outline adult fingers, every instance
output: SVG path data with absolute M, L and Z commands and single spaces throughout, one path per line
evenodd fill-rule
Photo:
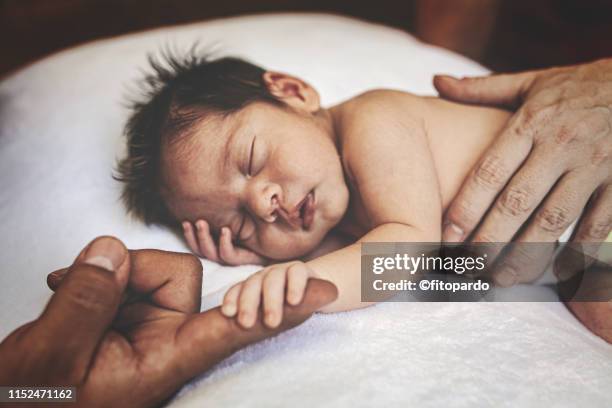
M 47 277 L 47 285 L 52 291 L 56 291 L 65 277 L 71 267 L 65 267 L 67 268 L 62 268 L 48 274 Z M 84 261 L 84 257 L 86 252 L 92 243 L 90 243 L 81 250 L 75 259 L 74 263 L 72 264 L 81 263 Z M 97 238 L 102 238 L 101 236 Z
M 145 294 L 153 303 L 168 309 L 188 313 L 200 311 L 202 278 L 202 265 L 195 255 L 157 250 L 146 249 L 144 250 L 130 250 L 130 256 L 131 270 L 128 287 L 129 291 L 128 296 L 123 299 L 129 301 L 135 298 L 142 298 Z M 48 287 L 55 291 L 62 285 L 69 268 L 64 268 L 49 274 L 47 278 Z
M 535 148 L 520 169 L 512 178 L 499 195 L 472 237 L 473 242 L 510 242 L 522 226 L 558 180 L 562 173 L 561 167 L 556 165 L 554 161 L 549 160 L 547 155 L 539 154 Z M 558 237 L 555 237 L 545 241 L 552 241 Z
M 597 254 L 602 242 L 605 241 L 612 230 L 612 185 L 607 185 L 600 190 L 591 200 L 585 210 L 575 231 L 569 244 L 560 253 L 555 262 L 555 273 L 560 280 L 564 281 L 568 280 L 585 269 L 598 257 Z M 612 260 L 606 259 L 604 261 L 609 262 Z
M 556 249 L 556 241 L 579 216 L 586 203 L 593 188 L 590 182 L 569 173 L 560 180 L 535 213 L 511 247 L 506 255 L 501 267 L 496 269 L 493 278 L 496 283 L 502 286 L 511 286 L 520 282 L 530 282 L 539 277 L 546 269 Z
M 204 220 L 198 220 L 195 225 L 196 225 L 198 243 L 198 247 L 202 255 L 208 259 L 217 263 L 220 259 L 218 251 L 217 246 L 213 238 L 211 233 L 209 224 Z
M 262 287 L 263 304 L 264 318 L 264 322 L 267 326 L 272 328 L 278 326 L 282 320 L 282 312 L 285 295 L 286 274 L 284 268 L 274 268 L 263 278 Z
M 601 243 L 606 239 L 612 230 L 612 185 L 609 184 L 601 190 L 594 199 L 592 205 L 588 208 L 580 222 L 577 230 L 571 241 L 578 242 Z
M 130 269 L 129 254 L 122 242 L 112 237 L 100 237 L 90 243 L 70 268 L 64 279 L 37 322 L 32 328 L 32 335 L 44 340 L 54 361 L 62 361 L 77 378 L 84 374 L 99 341 L 110 325 L 114 318 L 129 277 Z
M 202 265 L 199 259 L 191 254 L 146 249 L 130 251 L 131 263 L 131 271 L 129 283 L 130 290 L 139 294 L 146 294 L 152 303 L 167 309 L 188 313 L 199 312 L 200 308 L 202 283 Z
M 179 331 L 176 336 L 177 344 L 175 356 L 178 367 L 177 373 L 182 374 L 181 383 L 208 369 L 241 348 L 299 325 L 307 319 L 316 311 L 335 300 L 338 294 L 336 287 L 330 282 L 317 279 L 309 279 L 303 302 L 295 306 L 285 304 L 283 311 L 284 319 L 278 327 L 272 329 L 263 324 L 261 308 L 253 328 L 246 330 L 239 325 L 235 319 L 225 318 L 218 308 L 193 316 Z
M 58 270 L 57 270 L 48 274 L 47 277 L 47 284 L 49 288 L 53 291 L 56 291 L 65 276 L 68 271 L 68 268 L 63 268 Z
M 521 100 L 537 75 L 537 71 L 531 71 L 515 74 L 500 74 L 483 77 L 471 77 L 459 79 L 446 75 L 438 75 L 434 76 L 433 83 L 440 96 L 447 99 L 460 102 L 469 103 L 495 105 L 516 106 Z
M 595 188 L 594 182 L 589 179 L 590 175 L 583 177 L 578 176 L 570 172 L 559 181 L 536 212 L 534 216 L 520 235 L 518 241 L 521 242 L 554 242 L 561 236 L 580 215 Z
M 519 113 L 513 117 L 508 126 L 483 155 L 469 174 L 458 193 L 446 211 L 444 223 L 443 238 L 444 242 L 463 242 L 477 226 L 497 196 L 528 155 L 532 147 L 531 130 L 525 126 L 522 119 L 523 115 Z

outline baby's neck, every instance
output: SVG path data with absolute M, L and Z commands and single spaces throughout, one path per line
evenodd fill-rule
M 339 123 L 339 113 L 337 109 L 338 105 L 328 108 L 322 108 L 315 113 L 315 118 L 325 130 L 336 147 L 337 150 L 339 150 L 340 142 L 340 135 L 338 123 Z

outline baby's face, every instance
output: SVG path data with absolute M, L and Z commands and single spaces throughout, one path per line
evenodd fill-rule
M 339 222 L 347 208 L 349 195 L 331 124 L 312 115 L 263 103 L 254 103 L 229 116 L 214 115 L 197 124 L 194 133 L 172 145 L 164 147 L 162 154 L 162 191 L 170 211 L 179 221 L 205 219 L 217 233 L 221 227 L 229 226 L 235 243 L 273 259 L 292 259 L 308 253 L 318 245 L 333 226 Z

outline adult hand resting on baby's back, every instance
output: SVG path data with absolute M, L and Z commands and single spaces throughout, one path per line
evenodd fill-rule
M 184 383 L 242 347 L 297 325 L 307 319 L 313 312 L 336 298 L 338 292 L 332 284 L 318 280 L 309 280 L 302 302 L 293 306 L 285 305 L 283 323 L 275 329 L 265 328 L 259 315 L 250 331 L 244 330 L 235 321 L 222 315 L 219 307 L 200 314 L 202 271 L 200 261 L 192 255 L 153 250 L 128 251 L 120 240 L 110 237 L 101 237 L 91 242 L 79 255 L 71 267 L 48 275 L 48 284 L 56 292 L 39 318 L 17 329 L 0 344 L 0 384 L 4 386 L 76 386 L 76 406 L 91 407 L 142 407 L 155 406 L 167 399 Z
M 447 242 L 470 240 L 476 242 L 555 242 L 570 225 L 581 217 L 572 237 L 573 242 L 591 243 L 585 248 L 590 256 L 606 238 L 612 229 L 612 59 L 604 59 L 593 63 L 512 74 L 493 75 L 488 77 L 455 79 L 447 76 L 436 76 L 433 83 L 442 97 L 459 102 L 501 106 L 516 110 L 504 129 L 473 168 L 445 214 L 443 240 Z M 494 276 L 496 283 L 505 286 L 533 280 L 544 270 L 550 259 L 530 258 L 529 251 L 512 251 L 506 256 Z
M 232 241 L 231 232 L 228 227 L 222 227 L 218 245 L 216 244 L 207 221 L 201 219 L 193 223 L 185 220 L 182 224 L 184 237 L 191 251 L 195 254 L 211 261 L 233 266 L 249 264 L 262 265 L 266 265 L 270 260 L 246 248 L 236 245 Z

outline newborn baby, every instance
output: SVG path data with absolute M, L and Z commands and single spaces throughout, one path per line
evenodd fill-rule
M 147 77 L 148 92 L 143 101 L 136 103 L 126 128 L 129 155 L 120 162 L 118 178 L 125 183 L 123 197 L 129 210 L 147 222 L 181 228 L 191 249 L 199 255 L 227 264 L 262 263 L 269 265 L 232 288 L 225 295 L 222 310 L 226 316 L 237 316 L 239 324 L 247 328 L 255 323 L 258 308 L 262 303 L 265 323 L 272 328 L 281 324 L 283 303 L 300 304 L 308 278 L 314 277 L 331 281 L 338 287 L 339 298 L 322 311 L 341 311 L 365 306 L 360 299 L 360 242 L 408 241 L 431 242 L 441 241 L 441 215 L 484 150 L 509 118 L 508 111 L 464 105 L 394 90 L 372 90 L 329 108 L 321 107 L 318 91 L 300 78 L 264 69 L 236 58 L 213 59 L 191 55 L 181 60 L 169 57 L 165 65 L 150 59 L 155 73 Z M 493 173 L 495 162 L 481 164 L 476 171 Z

